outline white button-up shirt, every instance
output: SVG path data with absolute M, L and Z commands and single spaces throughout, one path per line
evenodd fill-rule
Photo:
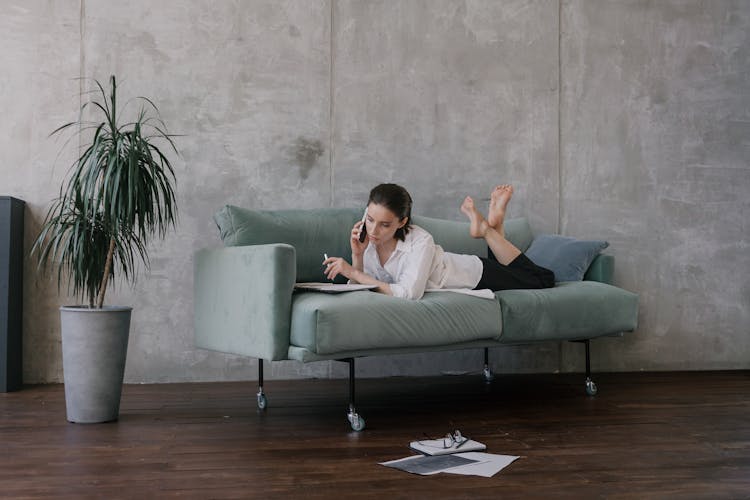
M 376 248 L 372 243 L 366 248 L 363 257 L 364 272 L 382 282 L 389 283 L 393 296 L 414 300 L 422 297 L 426 289 L 476 288 L 482 276 L 483 264 L 477 256 L 457 254 L 444 251 L 441 246 L 435 244 L 432 236 L 425 229 L 412 225 L 404 241 L 398 240 L 396 247 L 385 264 L 381 265 Z

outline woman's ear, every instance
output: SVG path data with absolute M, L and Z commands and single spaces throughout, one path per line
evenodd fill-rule
M 399 224 L 398 229 L 400 229 L 404 227 L 408 222 L 409 218 L 407 216 L 399 221 Z

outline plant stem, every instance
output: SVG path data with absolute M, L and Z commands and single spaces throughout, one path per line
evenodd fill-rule
M 101 309 L 103 305 L 105 293 L 112 263 L 115 246 L 115 239 L 111 237 L 110 241 L 107 257 L 105 265 L 104 273 L 99 292 L 98 297 L 97 304 L 97 308 Z

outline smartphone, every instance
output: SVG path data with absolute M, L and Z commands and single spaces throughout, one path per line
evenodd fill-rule
M 365 209 L 362 219 L 361 231 L 359 237 L 359 242 L 362 243 L 364 242 L 367 236 L 366 227 L 367 209 Z

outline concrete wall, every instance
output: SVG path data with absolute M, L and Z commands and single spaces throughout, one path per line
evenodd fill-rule
M 27 250 L 75 152 L 46 136 L 58 125 L 75 117 L 81 86 L 74 78 L 119 76 L 123 96 L 147 95 L 156 101 L 171 132 L 185 134 L 177 142 L 182 155 L 176 160 L 180 214 L 178 230 L 151 248 L 151 270 L 142 272 L 134 289 L 120 282 L 107 301 L 135 306 L 126 378 L 130 382 L 253 379 L 257 361 L 198 350 L 192 347 L 192 254 L 197 248 L 220 245 L 210 216 L 224 203 L 263 208 L 358 206 L 374 183 L 393 180 L 410 188 L 420 214 L 461 219 L 457 206 L 464 194 L 483 197 L 494 183 L 512 182 L 517 188 L 510 215 L 527 215 L 537 231 L 608 239 L 617 261 L 617 283 L 641 294 L 641 326 L 633 335 L 593 343 L 595 370 L 750 368 L 748 211 L 750 140 L 749 53 L 750 2 L 466 1 L 209 1 L 165 2 L 93 0 L 27 1 L 6 1 L 0 21 L 0 102 L 6 118 L 0 124 L 0 192 L 27 200 Z M 62 376 L 57 306 L 74 300 L 58 294 L 53 279 L 40 276 L 30 258 L 25 267 L 24 374 L 27 382 L 60 381 Z M 473 371 L 481 367 L 480 351 L 363 359 L 357 371 L 365 376 Z M 581 346 L 549 345 L 496 349 L 491 356 L 496 371 L 521 372 L 582 369 Z M 274 363 L 271 377 L 344 376 L 340 363 Z
M 563 3 L 561 45 L 561 117 L 562 231 L 569 234 L 599 236 L 609 240 L 617 257 L 616 282 L 640 293 L 642 312 L 638 332 L 623 342 L 595 342 L 593 367 L 616 370 L 749 368 L 750 360 L 750 158 L 750 1 L 591 2 L 577 1 Z

